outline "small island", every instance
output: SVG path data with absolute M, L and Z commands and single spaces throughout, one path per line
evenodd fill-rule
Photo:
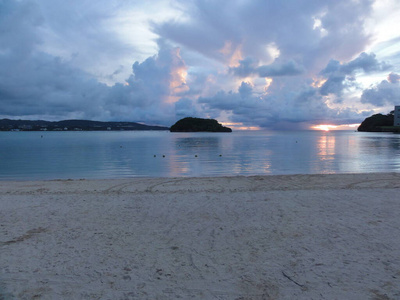
M 206 119 L 198 118 L 188 117 L 182 119 L 178 121 L 170 128 L 170 132 L 232 132 L 232 129 L 227 127 L 222 126 L 217 120 L 213 119 Z
M 380 114 L 375 114 L 371 116 L 366 118 L 360 125 L 357 130 L 361 132 L 400 132 L 400 127 L 398 126 L 394 126 L 394 111 L 391 111 L 390 113 L 386 115 Z

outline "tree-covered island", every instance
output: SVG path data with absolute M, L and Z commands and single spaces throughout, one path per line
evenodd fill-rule
M 391 111 L 390 113 L 386 115 L 380 114 L 375 114 L 371 116 L 366 118 L 360 125 L 358 128 L 358 131 L 363 132 L 400 132 L 400 127 L 396 126 L 392 126 L 394 125 L 394 111 Z
M 205 119 L 199 118 L 187 117 L 177 121 L 174 125 L 170 127 L 170 132 L 232 132 L 232 129 L 227 127 L 222 126 L 217 120 L 213 119 Z

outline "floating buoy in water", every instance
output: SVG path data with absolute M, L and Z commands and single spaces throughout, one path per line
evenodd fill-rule
M 164 159 L 165 155 L 163 155 L 163 157 Z
M 198 157 L 196 154 L 195 157 Z
M 156 155 L 153 156 L 156 157 Z

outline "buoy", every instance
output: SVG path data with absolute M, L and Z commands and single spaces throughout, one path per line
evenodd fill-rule
M 164 159 L 165 155 L 163 155 L 163 157 Z
M 153 156 L 156 157 L 156 155 Z

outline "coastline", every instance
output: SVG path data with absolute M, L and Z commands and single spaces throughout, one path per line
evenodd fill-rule
M 223 177 L 143 178 L 104 180 L 0 181 L 0 268 L 0 298 L 8 298 L 152 299 L 277 299 L 395 299 L 400 297 L 400 261 L 400 228 L 399 173 L 368 173 L 364 174 L 282 175 Z

